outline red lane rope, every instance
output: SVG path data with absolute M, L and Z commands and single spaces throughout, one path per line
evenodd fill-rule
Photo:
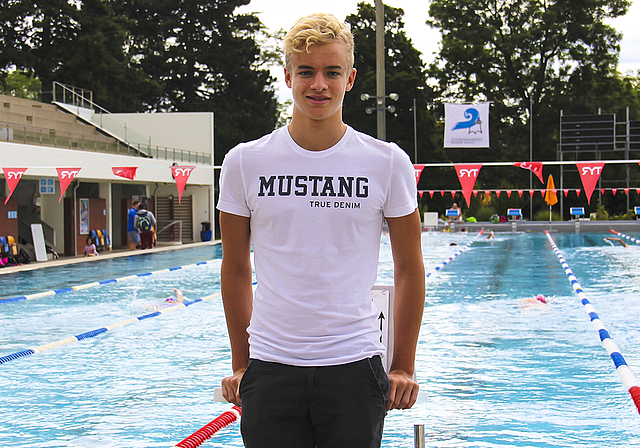
M 206 425 L 195 432 L 194 433 L 175 445 L 175 447 L 186 448 L 195 448 L 201 445 L 205 441 L 213 436 L 216 432 L 237 420 L 241 414 L 241 408 L 237 406 L 233 406 L 230 411 L 226 411 Z

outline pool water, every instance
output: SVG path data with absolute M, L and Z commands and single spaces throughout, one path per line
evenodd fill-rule
M 464 251 L 427 280 L 426 304 L 417 356 L 417 376 L 421 389 L 419 401 L 412 410 L 390 411 L 385 424 L 384 447 L 413 447 L 413 424 L 424 423 L 427 447 L 627 447 L 640 445 L 639 415 L 544 234 L 496 234 L 495 241 L 481 237 L 465 250 L 465 245 L 478 234 L 423 233 L 424 268 L 429 272 L 460 250 Z M 212 402 L 213 390 L 230 371 L 229 349 L 220 297 L 110 331 L 105 334 L 0 365 L 0 447 L 165 447 L 174 445 L 231 407 L 227 404 Z M 164 253 L 0 276 L 4 298 L 211 260 L 206 264 L 43 298 L 0 305 L 0 357 L 149 313 L 145 308 L 161 302 L 178 286 L 189 299 L 219 292 L 219 246 Z M 612 247 L 598 234 L 552 234 L 555 241 L 636 377 L 640 377 L 640 332 L 637 323 L 640 312 L 640 247 Z M 238 424 L 230 425 L 205 442 L 203 447 L 242 447 Z M 392 283 L 392 265 L 388 239 L 382 238 L 378 284 Z M 517 301 L 541 293 L 551 298 L 547 307 L 521 308 Z

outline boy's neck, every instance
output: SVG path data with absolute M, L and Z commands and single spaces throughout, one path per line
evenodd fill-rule
M 295 108 L 292 119 L 288 126 L 289 133 L 294 141 L 301 147 L 306 150 L 313 151 L 322 151 L 330 148 L 339 142 L 345 134 L 347 127 L 342 121 L 341 114 L 337 114 L 333 117 L 323 120 L 311 120 L 301 114 L 296 114 Z

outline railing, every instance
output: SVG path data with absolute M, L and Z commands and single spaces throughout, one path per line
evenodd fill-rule
M 193 151 L 163 147 L 152 145 L 150 136 L 96 104 L 92 100 L 92 92 L 63 84 L 53 81 L 53 97 L 56 102 L 75 107 L 76 111 L 69 111 L 90 122 L 105 132 L 122 141 L 121 146 L 128 147 L 127 152 L 133 152 L 145 157 L 191 163 L 212 164 L 211 155 Z
M 136 145 L 126 144 L 115 139 L 63 131 L 53 131 L 48 128 L 44 128 L 0 122 L 0 141 L 12 143 L 28 144 L 86 151 L 111 153 L 122 155 L 150 157 L 156 159 L 187 163 L 211 164 L 211 154 L 199 153 L 194 151 L 180 150 L 156 146 L 146 147 L 149 154 L 143 155 L 140 147 Z
M 45 243 L 52 246 L 56 246 L 56 233 L 55 229 L 24 207 L 19 207 L 18 211 L 19 215 L 18 223 L 19 227 L 17 238 L 22 237 L 25 242 L 32 243 L 31 224 L 38 223 L 42 225 L 45 241 Z

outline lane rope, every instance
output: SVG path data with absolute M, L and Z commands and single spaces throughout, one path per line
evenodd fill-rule
M 200 262 L 172 268 L 163 269 L 146 273 L 130 275 L 118 278 L 89 283 L 81 285 L 46 291 L 22 296 L 11 298 L 0 298 L 0 304 L 9 303 L 45 297 L 81 290 L 112 283 L 125 281 L 138 278 L 161 274 L 174 271 L 191 268 L 208 264 L 214 262 L 219 261 L 219 259 L 213 259 L 208 261 Z
M 468 243 L 450 257 L 449 258 L 426 273 L 426 277 L 428 278 L 436 273 L 441 269 L 454 260 L 458 256 L 463 252 L 467 250 L 473 243 L 485 233 L 484 228 L 481 232 Z
M 20 358 L 47 351 L 51 349 L 60 347 L 86 339 L 92 338 L 114 329 L 123 327 L 130 324 L 135 323 L 167 313 L 185 308 L 199 302 L 207 301 L 219 296 L 221 293 L 219 292 L 211 295 L 177 304 L 173 306 L 165 308 L 137 317 L 129 319 L 87 332 L 75 336 L 71 336 L 51 343 L 31 348 L 0 357 L 0 365 Z
M 624 238 L 633 242 L 637 244 L 640 244 L 640 240 L 637 239 L 627 235 L 623 234 L 612 229 L 610 229 L 610 233 L 612 233 L 616 235 Z
M 640 411 L 640 387 L 619 349 L 604 326 L 587 297 L 576 277 L 571 270 L 548 231 L 544 231 L 573 288 L 580 299 L 591 321 L 593 326 L 598 333 L 603 346 L 607 351 L 613 362 L 624 387 L 627 389 L 639 413 Z
M 177 444 L 172 448 L 195 448 L 201 445 L 205 441 L 213 436 L 217 432 L 240 418 L 241 414 L 241 408 L 237 406 L 233 406 L 230 410 L 226 411 L 206 425 L 201 428 Z

